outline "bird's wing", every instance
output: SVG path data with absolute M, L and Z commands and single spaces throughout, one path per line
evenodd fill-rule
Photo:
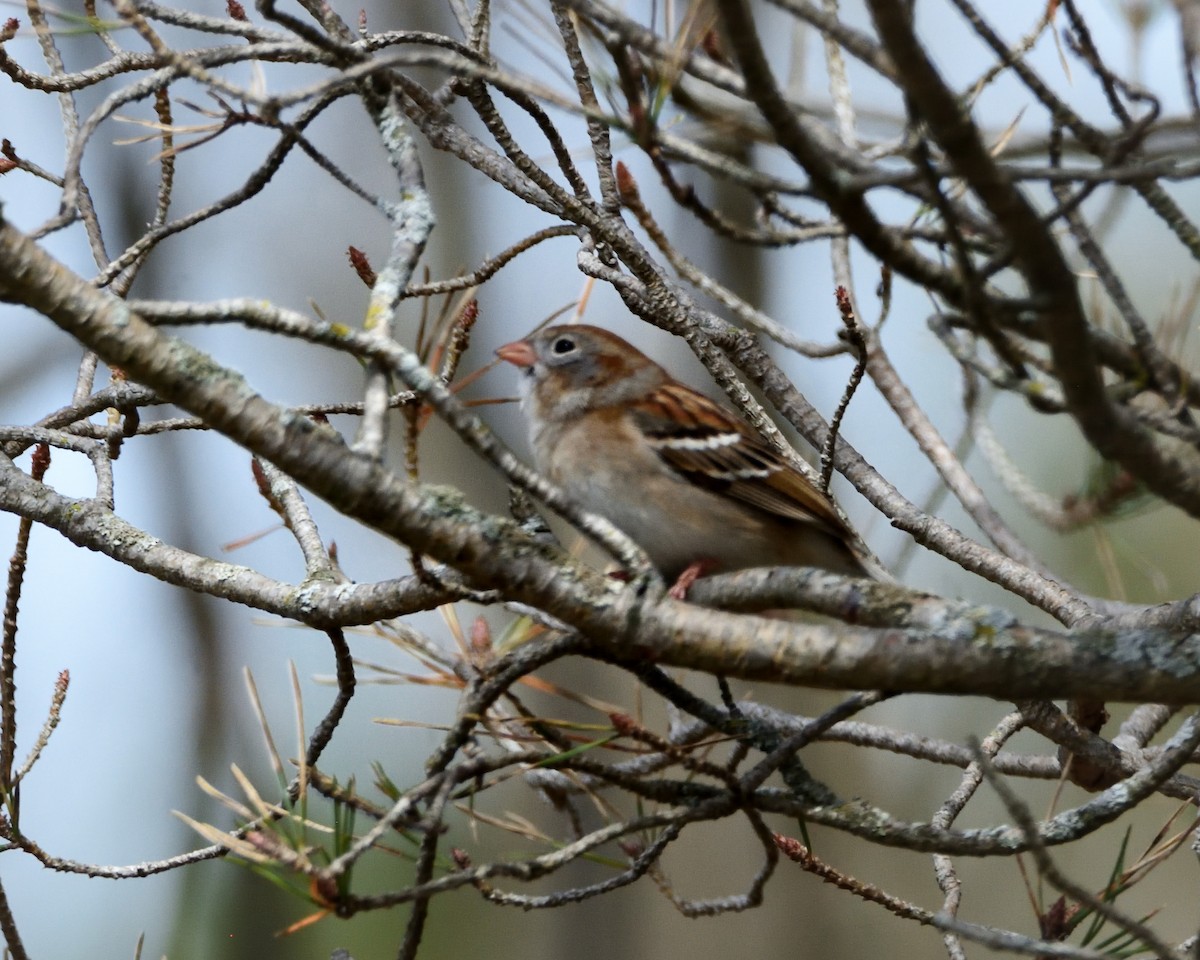
M 677 382 L 666 383 L 632 406 L 634 422 L 663 461 L 701 487 L 739 499 L 778 516 L 823 527 L 841 536 L 847 529 L 829 500 L 801 473 L 755 435 L 745 423 L 715 402 Z

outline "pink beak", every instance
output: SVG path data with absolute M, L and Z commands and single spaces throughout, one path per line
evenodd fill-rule
M 507 344 L 496 350 L 496 355 L 501 359 L 519 367 L 530 367 L 535 364 L 537 357 L 532 345 L 528 341 L 522 340 Z

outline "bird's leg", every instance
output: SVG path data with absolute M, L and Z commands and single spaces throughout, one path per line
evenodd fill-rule
M 670 597 L 677 600 L 685 600 L 688 592 L 693 584 L 699 579 L 716 570 L 719 565 L 716 561 L 710 558 L 702 558 L 695 561 L 682 571 L 667 593 Z M 624 583 L 630 582 L 631 576 L 629 572 L 619 568 L 606 570 L 606 577 Z
M 685 568 L 668 591 L 668 595 L 675 600 L 686 601 L 687 594 L 693 584 L 702 577 L 714 571 L 718 565 L 716 561 L 710 558 L 702 558 L 695 561 Z

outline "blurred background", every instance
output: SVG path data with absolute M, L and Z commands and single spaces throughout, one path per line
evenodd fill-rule
M 71 686 L 60 727 L 22 793 L 22 828 L 53 855 L 91 863 L 129 864 L 180 854 L 201 842 L 171 811 L 229 826 L 232 819 L 196 786 L 197 775 L 236 795 L 230 764 L 237 764 L 268 795 L 274 780 L 243 676 L 252 672 L 282 754 L 298 754 L 289 664 L 297 669 L 309 724 L 332 702 L 332 655 L 324 635 L 164 585 L 35 528 L 20 615 L 18 757 L 34 742 L 59 671 L 70 670 Z M 436 899 L 423 955 L 516 960 L 607 957 L 827 956 L 937 956 L 941 937 L 830 888 L 784 863 L 759 909 L 714 920 L 685 920 L 646 882 L 572 908 L 530 913 L 489 906 L 472 890 Z M 0 874 L 32 957 L 131 956 L 144 932 L 144 956 L 247 958 L 324 957 L 341 945 L 358 960 L 393 957 L 406 916 L 404 909 L 318 923 L 284 938 L 275 936 L 312 909 L 244 868 L 218 861 L 142 880 L 111 881 L 51 873 L 27 856 L 0 856 Z M 388 223 L 297 151 L 255 200 L 164 243 L 143 270 L 130 296 L 204 301 L 247 295 L 359 326 L 369 293 L 346 262 L 351 244 L 382 263 L 389 244 Z M 116 465 L 116 511 L 169 543 L 298 582 L 304 570 L 294 544 L 255 490 L 247 453 L 216 436 L 197 432 L 131 440 Z M 1028 519 L 975 457 L 970 462 L 1002 513 L 1052 569 L 1095 593 L 1148 602 L 1196 592 L 1195 527 L 1172 510 L 1141 511 L 1066 538 L 1050 534 Z M 828 247 L 820 242 L 778 251 L 737 249 L 714 239 L 655 190 L 645 158 L 617 143 L 661 224 L 691 259 L 803 337 L 831 342 L 837 329 Z M 377 723 L 382 717 L 442 725 L 454 717 L 455 692 L 413 683 L 361 687 L 321 767 L 365 784 L 376 760 L 400 786 L 416 782 L 439 730 Z M 423 262 L 434 278 L 450 277 L 549 222 L 478 175 L 421 144 L 438 223 Z M 582 296 L 575 240 L 564 237 L 525 253 L 484 286 L 466 371 L 490 363 L 491 351 Z M 288 405 L 358 398 L 364 377 L 346 357 L 232 328 L 186 330 L 187 338 L 243 373 L 270 400 Z M 70 401 L 81 350 L 48 322 L 22 309 L 0 304 L 0 423 L 27 424 Z M 119 144 L 147 131 L 130 121 L 112 120 L 95 137 L 84 166 L 112 253 L 140 234 L 153 212 L 157 143 Z M 881 797 L 897 816 L 923 821 L 958 782 L 958 773 L 867 751 L 818 746 L 809 762 L 845 796 Z M 1085 10 L 1097 42 L 1119 73 L 1139 76 L 1171 112 L 1185 111 L 1178 22 L 1168 3 L 1152 4 L 1144 35 L 1131 41 L 1125 3 L 1100 0 Z M 919 400 L 949 438 L 963 429 L 958 371 L 924 325 L 933 305 L 922 292 L 898 283 L 884 342 Z M 1137 203 L 1128 203 L 1104 243 L 1146 315 L 1164 315 L 1188 295 L 1196 267 Z M 992 424 L 1036 484 L 1057 497 L 1083 489 L 1096 465 L 1067 419 L 1038 416 L 1007 397 L 995 404 Z M 1045 620 L 1002 591 L 906 544 L 845 482 L 834 481 L 843 506 L 876 551 L 909 585 L 1002 605 L 1037 623 Z M 743 891 L 762 856 L 743 822 L 687 833 L 665 862 L 681 896 L 713 896 Z M 842 432 L 869 460 L 917 504 L 935 496 L 937 478 L 868 384 L 852 405 Z M 173 215 L 205 205 L 240 184 L 275 136 L 241 127 L 180 158 Z M 941 902 L 928 857 L 879 850 L 827 831 L 813 830 L 815 849 L 845 870 L 934 910 Z M 867 719 L 960 742 L 987 733 L 1007 709 L 1000 703 L 905 696 L 873 710 Z M 390 197 L 394 181 L 373 129 L 355 102 L 347 99 L 309 131 L 315 142 L 360 181 Z M 0 78 L 0 133 L 26 158 L 61 172 L 63 147 L 57 103 Z M 565 63 L 539 33 L 543 5 L 494 3 L 496 56 L 565 90 Z M 961 861 L 966 913 L 1036 933 L 1015 864 Z M 313 502 L 316 519 L 350 577 L 362 582 L 407 572 L 407 551 Z M 457 485 L 482 508 L 505 510 L 505 483 L 435 425 L 424 434 L 423 479 Z M 583 317 L 623 333 L 695 386 L 717 392 L 682 344 L 631 319 L 615 296 L 597 284 Z M 916 5 L 941 67 L 958 84 L 979 73 L 983 52 L 946 4 Z M 778 12 L 764 8 L 759 28 L 793 64 L 793 87 L 819 112 L 828 101 L 820 37 L 770 28 Z M 57 212 L 58 193 L 46 183 L 12 172 L 0 179 L 5 218 L 32 230 Z M 458 32 L 441 0 L 367 4 L 369 28 Z M 900 106 L 882 83 L 851 60 L 848 66 L 865 139 L 894 129 Z M 780 357 L 807 397 L 829 415 L 840 397 L 852 363 Z M 974 112 L 1021 134 L 1044 135 L 1045 117 L 1002 82 L 985 94 Z M 586 661 L 556 665 L 552 678 L 619 703 L 633 702 L 632 681 Z M 404 672 L 420 668 L 385 639 L 365 629 L 350 637 L 355 656 Z M 48 480 L 65 494 L 88 496 L 93 480 L 87 460 L 56 452 Z M 105 57 L 100 41 L 58 19 L 59 43 L 70 70 Z M 80 227 L 47 237 L 47 249 L 86 277 L 95 271 Z M 878 315 L 877 266 L 853 250 L 859 310 L 869 323 Z M 808 715 L 835 701 L 822 692 L 740 688 Z M 4 4 L 23 26 L 5 50 L 28 69 L 45 69 L 21 6 Z M 518 410 L 512 405 L 484 408 L 487 419 L 518 451 L 527 452 Z M 1001 16 L 1011 40 L 1037 20 L 1045 3 L 1010 0 Z M 1088 79 L 1069 81 L 1073 102 L 1087 117 L 1107 117 L 1101 90 Z M 1111 858 L 1112 835 L 1062 854 L 1067 869 L 1096 870 L 1087 853 Z M 1060 52 L 1047 35 L 1029 55 L 1042 75 L 1062 79 Z M 514 395 L 512 371 L 497 368 L 483 376 L 471 397 Z M 270 89 L 298 88 L 307 76 L 295 67 L 266 65 L 261 71 Z M 458 845 L 504 851 L 513 840 L 467 827 Z M 1005 819 L 1004 810 L 981 799 L 968 807 L 964 826 Z M 413 623 L 440 645 L 452 643 L 443 617 L 431 612 Z M 586 136 L 577 121 L 557 114 L 586 174 Z M 393 887 L 410 865 L 399 858 L 364 884 Z M 529 791 L 512 790 L 513 811 L 549 818 Z M 696 188 L 734 212 L 738 201 L 694 173 Z M 1178 889 L 1195 890 L 1195 864 L 1179 861 Z M 947 521 L 974 533 L 956 503 L 938 507 Z M 508 111 L 518 138 L 540 145 L 522 115 Z M 1184 209 L 1200 210 L 1194 185 L 1174 186 Z M 0 514 L 0 544 L 13 544 L 18 521 Z M 866 29 L 862 4 L 848 0 L 841 15 Z M 421 305 L 409 303 L 401 335 L 413 335 Z M 1028 793 L 1042 810 L 1054 785 L 1034 784 Z M 132 121 L 153 119 L 146 102 L 121 110 Z M 190 9 L 223 17 L 223 4 L 201 0 Z M 78 98 L 84 116 L 100 101 L 86 92 Z M 206 122 L 179 105 L 176 122 Z M 332 3 L 353 24 L 359 6 Z M 119 43 L 143 49 L 129 30 L 120 30 Z M 1045 750 L 1032 736 L 1016 749 Z M 711 678 L 693 684 L 711 697 Z M 461 605 L 463 624 L 479 612 Z M 333 418 L 348 436 L 354 422 Z

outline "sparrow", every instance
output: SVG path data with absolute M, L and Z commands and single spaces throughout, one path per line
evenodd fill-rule
M 588 325 L 554 326 L 499 348 L 496 355 L 520 369 L 522 400 L 537 468 L 577 505 L 608 520 L 638 543 L 667 581 L 751 567 L 804 565 L 859 578 L 881 576 L 857 546 L 858 538 L 843 521 L 830 499 L 737 416 L 669 375 L 666 370 L 616 334 Z

